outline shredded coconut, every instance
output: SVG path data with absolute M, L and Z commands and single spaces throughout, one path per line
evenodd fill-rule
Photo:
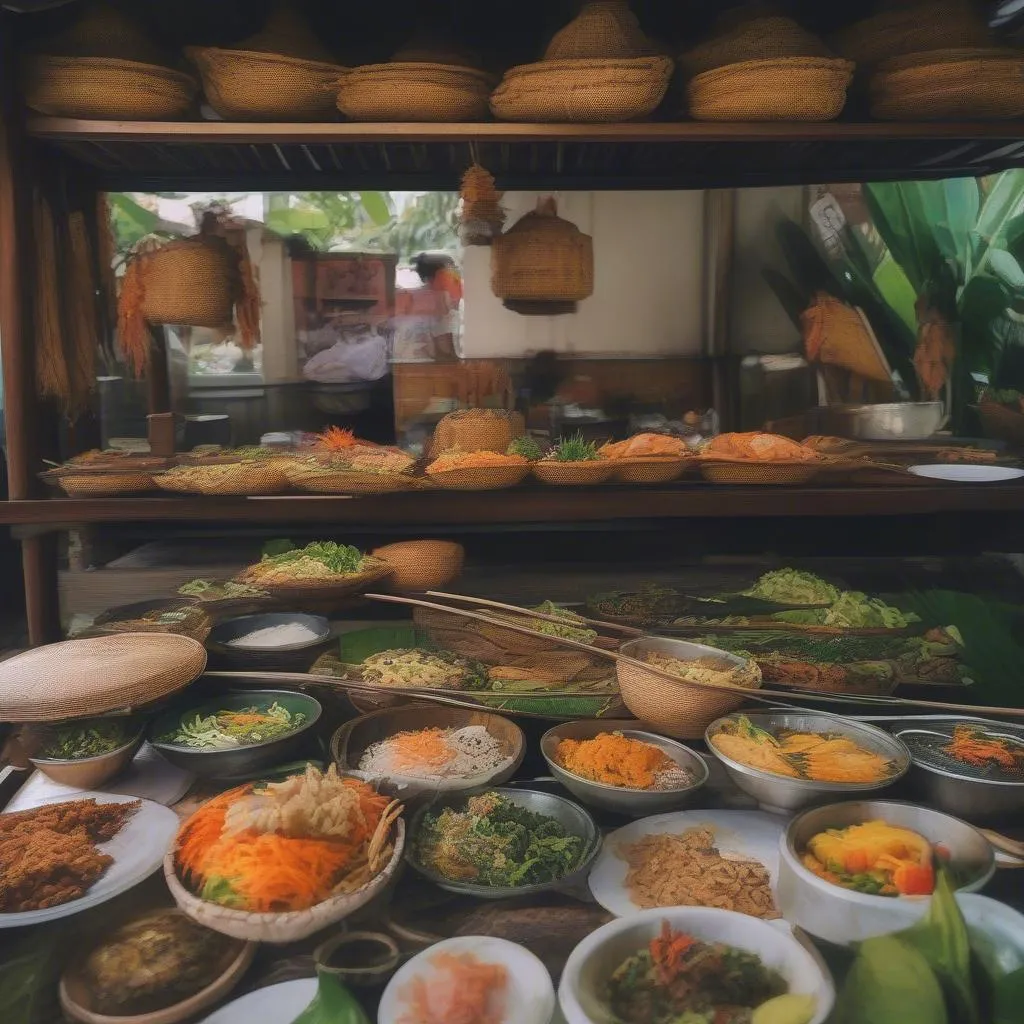
M 490 734 L 484 726 L 475 725 L 456 730 L 425 729 L 415 732 L 400 733 L 371 745 L 364 753 L 359 762 L 359 769 L 373 776 L 405 775 L 427 780 L 439 780 L 479 775 L 496 770 L 513 760 L 503 750 L 500 741 Z

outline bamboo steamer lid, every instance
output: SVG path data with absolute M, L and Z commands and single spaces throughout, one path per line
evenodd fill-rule
M 204 645 L 186 636 L 160 633 L 133 633 L 71 640 L 35 648 L 0 663 L 0 720 L 15 722 L 46 722 L 93 716 L 142 706 L 174 693 L 195 680 L 207 666 Z
M 544 54 L 544 60 L 610 59 L 632 58 L 656 55 L 656 48 L 642 30 L 638 21 L 625 0 L 587 0 L 578 16 L 554 35 Z

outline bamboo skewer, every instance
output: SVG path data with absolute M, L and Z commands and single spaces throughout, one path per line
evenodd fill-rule
M 543 634 L 544 638 L 554 643 L 630 665 L 677 684 L 705 687 L 710 689 L 743 694 L 752 700 L 763 700 L 768 696 L 788 701 L 793 701 L 793 693 L 786 691 L 779 691 L 762 688 L 752 689 L 725 683 L 694 682 L 681 677 L 643 661 L 618 653 L 566 638 Z M 847 695 L 816 691 L 803 691 L 816 699 L 832 703 L 872 703 L 890 706 L 919 707 L 976 714 L 982 712 L 1016 718 L 1024 718 L 1024 708 L 986 707 L 894 697 Z M 536 637 L 536 630 L 482 614 L 422 600 L 391 595 L 366 593 L 368 599 L 444 612 Z M 520 613 L 527 613 L 525 609 L 516 609 Z
M 1001 851 L 1024 861 L 1024 843 L 988 829 L 979 829 L 992 846 Z

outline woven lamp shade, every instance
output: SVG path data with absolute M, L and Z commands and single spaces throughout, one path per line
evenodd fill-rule
M 0 719 L 12 722 L 46 722 L 93 716 L 146 705 L 180 690 L 199 676 L 206 667 L 206 653 L 201 643 L 178 634 L 134 633 L 66 641 L 37 648 L 0 663 Z

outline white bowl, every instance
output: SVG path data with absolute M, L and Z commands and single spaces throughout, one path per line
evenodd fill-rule
M 951 865 L 965 878 L 958 892 L 976 892 L 990 880 L 995 870 L 993 850 L 987 840 L 974 827 L 941 812 L 903 802 L 866 800 L 841 803 L 806 811 L 791 820 L 781 841 L 777 903 L 785 919 L 813 936 L 841 946 L 897 931 L 924 916 L 931 902 L 931 896 L 886 897 L 852 891 L 818 877 L 800 862 L 800 855 L 812 837 L 828 828 L 841 828 L 875 819 L 914 831 L 933 844 L 942 844 L 949 850 Z
M 829 1017 L 835 998 L 834 984 L 822 960 L 796 940 L 785 924 L 780 922 L 768 923 L 738 913 L 712 908 L 657 908 L 616 920 L 598 929 L 579 944 L 568 959 L 559 988 L 559 1005 L 567 1024 L 615 1024 L 616 1020 L 604 1000 L 604 989 L 611 974 L 626 958 L 644 947 L 661 932 L 663 922 L 667 921 L 671 927 L 708 942 L 721 942 L 756 954 L 767 967 L 778 971 L 788 984 L 790 993 L 815 995 L 816 1010 L 810 1024 L 821 1024 Z
M 377 1017 L 378 1024 L 398 1024 L 406 1011 L 400 993 L 417 976 L 429 977 L 434 970 L 431 962 L 436 953 L 471 954 L 482 962 L 502 964 L 508 971 L 508 999 L 503 1024 L 549 1024 L 555 1009 L 554 988 L 548 971 L 534 953 L 515 943 L 491 936 L 462 936 L 437 943 L 412 958 L 393 976 L 382 996 Z

